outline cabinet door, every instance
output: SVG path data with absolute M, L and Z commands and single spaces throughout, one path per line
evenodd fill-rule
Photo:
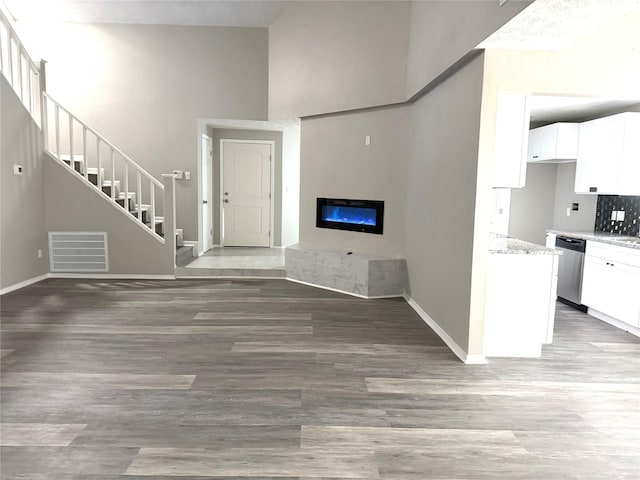
M 530 131 L 529 139 L 528 160 L 532 162 L 539 161 L 548 160 L 556 158 L 556 144 L 558 132 L 558 124 L 543 126 Z
M 623 151 L 624 129 L 624 119 L 619 116 L 613 116 L 582 123 L 580 127 L 575 185 L 575 193 L 616 194 L 619 175 L 619 167 Z
M 526 179 L 526 168 L 529 128 L 529 118 L 530 114 L 527 96 L 523 93 L 511 92 L 500 92 L 497 98 L 495 127 L 494 158 L 493 187 L 506 188 L 519 188 L 524 187 Z
M 599 311 L 616 319 L 636 327 L 640 327 L 640 268 L 630 266 L 623 264 L 617 264 L 609 260 L 586 255 L 583 275 L 582 296 L 581 302 L 589 307 Z

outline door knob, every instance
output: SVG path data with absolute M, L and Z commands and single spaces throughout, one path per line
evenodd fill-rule
M 227 196 L 230 194 L 228 192 L 224 192 L 224 195 Z
M 208 204 L 208 201 L 207 200 L 203 200 L 203 204 Z
M 229 203 L 229 200 L 228 199 L 224 199 L 224 203 Z

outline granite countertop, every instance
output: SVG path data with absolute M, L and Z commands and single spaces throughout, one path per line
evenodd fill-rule
M 569 231 L 553 230 L 551 229 L 546 232 L 569 237 L 595 241 L 640 250 L 640 237 L 623 236 L 605 232 L 583 231 Z
M 562 254 L 558 250 L 535 244 L 521 240 L 512 238 L 497 234 L 491 234 L 490 238 L 489 249 L 489 254 L 524 254 L 547 255 L 557 255 Z

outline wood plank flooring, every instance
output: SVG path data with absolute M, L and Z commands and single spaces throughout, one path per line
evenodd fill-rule
M 49 280 L 1 297 L 1 479 L 38 480 L 194 479 L 315 480 L 362 479 L 426 480 L 565 479 L 640 479 L 640 339 L 558 304 L 554 344 L 544 348 L 542 359 L 492 359 L 488 365 L 464 366 L 402 299 L 362 300 L 281 280 L 183 280 L 169 281 L 121 281 Z

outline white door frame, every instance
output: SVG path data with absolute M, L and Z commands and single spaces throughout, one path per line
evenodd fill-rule
M 270 184 L 271 194 L 270 203 L 269 246 L 271 249 L 274 244 L 273 238 L 274 234 L 274 222 L 275 194 L 274 190 L 275 186 L 275 161 L 274 157 L 275 147 L 275 141 L 269 140 L 252 140 L 230 139 L 220 139 L 220 162 L 219 201 L 220 239 L 220 245 L 224 248 L 224 197 L 223 193 L 224 189 L 223 185 L 224 175 L 224 143 L 266 144 L 270 146 Z
M 207 237 L 209 248 L 213 248 L 213 183 L 214 174 L 213 169 L 213 140 L 208 134 L 201 134 L 201 150 L 200 177 L 199 200 L 200 204 L 199 213 L 199 224 L 202 231 L 200 249 L 203 254 L 206 251 Z M 208 208 L 210 216 L 209 223 L 211 232 L 204 232 L 204 215 L 202 205 L 203 200 L 202 194 L 206 189 L 209 193 L 207 200 L 209 208 Z M 209 142 L 211 149 L 209 156 L 202 150 L 203 144 L 206 140 Z M 209 163 L 207 179 L 201 174 L 204 170 L 204 162 Z M 205 189 L 205 184 L 208 188 Z

